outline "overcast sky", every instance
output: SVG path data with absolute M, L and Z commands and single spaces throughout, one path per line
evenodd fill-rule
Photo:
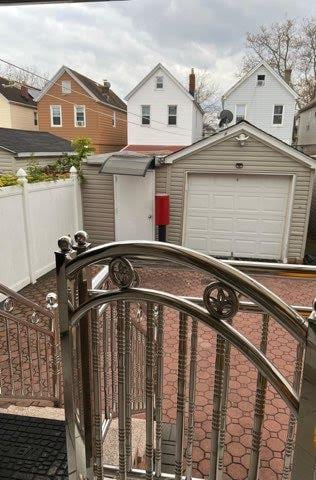
M 311 0 L 131 0 L 126 2 L 82 4 L 0 7 L 0 56 L 19 65 L 35 66 L 41 71 L 53 75 L 63 63 L 98 81 L 106 78 L 111 82 L 113 90 L 123 97 L 159 62 L 163 63 L 182 81 L 193 67 L 210 70 L 221 92 L 232 84 L 242 56 L 246 32 L 255 30 L 258 25 L 281 20 L 287 17 L 302 17 L 316 14 L 316 2 Z

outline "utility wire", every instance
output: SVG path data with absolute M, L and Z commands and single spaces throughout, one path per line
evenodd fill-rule
M 47 83 L 51 80 L 27 69 L 18 66 L 1 58 L 0 57 L 0 61 L 12 67 L 39 78 Z M 155 130 L 160 131 L 174 135 L 182 136 L 186 136 L 179 133 L 171 132 L 168 130 L 161 130 L 151 126 L 149 127 Z M 90 99 L 91 101 L 91 96 L 85 93 L 72 89 L 72 92 L 81 95 Z M 151 118 L 151 122 L 159 124 L 165 126 L 165 123 Z M 132 115 L 139 118 L 143 118 L 142 116 L 132 112 L 128 112 L 128 115 Z M 182 127 L 177 126 L 178 129 L 190 132 L 190 130 Z M 23 82 L 18 81 L 14 80 L 17 84 L 23 85 Z M 62 83 L 55 82 L 54 84 L 62 87 Z M 129 121 L 126 122 L 135 125 L 140 125 Z M 103 114 L 111 117 L 113 115 L 108 114 Z M 46 93 L 46 95 L 53 95 Z M 63 102 L 67 100 L 62 99 Z M 61 100 L 59 97 L 54 97 L 57 98 Z M 86 107 L 86 108 L 91 110 L 90 108 Z M 113 105 L 111 106 L 116 108 Z

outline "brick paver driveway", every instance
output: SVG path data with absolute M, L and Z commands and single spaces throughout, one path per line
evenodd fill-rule
M 246 479 L 247 468 L 249 464 L 253 411 L 257 373 L 254 367 L 238 352 L 232 347 L 227 417 L 226 450 L 224 461 L 224 480 L 241 480 Z M 198 359 L 194 446 L 193 456 L 194 464 L 193 474 L 200 477 L 207 476 L 209 471 L 212 403 L 213 391 L 216 335 L 203 325 L 199 325 L 198 346 Z M 260 480 L 274 480 L 281 479 L 282 466 L 289 414 L 289 410 L 276 392 L 269 385 L 267 393 L 266 407 L 261 454 Z M 181 295 L 201 296 L 206 285 L 211 279 L 195 272 L 171 268 L 153 268 L 140 271 L 141 285 Z M 176 417 L 176 402 L 178 347 L 178 313 L 167 309 L 165 316 L 164 385 L 164 400 L 163 405 L 164 421 L 174 422 Z M 271 319 L 269 330 L 268 356 L 290 382 L 292 381 L 295 359 L 295 341 Z M 257 278 L 288 303 L 310 306 L 315 295 L 315 286 L 314 282 L 299 279 L 293 280 L 268 277 Z M 256 345 L 260 345 L 261 315 L 241 313 L 234 318 L 234 326 Z M 43 304 L 47 292 L 55 289 L 53 274 L 48 274 L 35 286 L 28 286 L 21 293 L 30 298 Z

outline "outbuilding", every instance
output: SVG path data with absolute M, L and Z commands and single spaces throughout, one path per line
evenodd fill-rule
M 170 198 L 170 223 L 167 228 L 167 241 L 188 247 L 207 254 L 223 258 L 253 259 L 290 262 L 301 262 L 304 255 L 316 164 L 315 160 L 276 138 L 245 121 L 243 121 L 165 157 L 155 157 L 154 169 L 148 168 L 152 163 L 144 161 L 148 169 L 135 175 L 121 168 L 104 175 L 100 174 L 100 168 L 104 163 L 101 158 L 89 158 L 84 168 L 83 201 L 85 227 L 90 233 L 92 241 L 96 243 L 118 240 L 155 238 L 154 219 L 154 193 L 167 193 Z M 133 162 L 134 158 L 130 157 L 128 161 Z M 118 167 L 124 164 L 117 161 Z

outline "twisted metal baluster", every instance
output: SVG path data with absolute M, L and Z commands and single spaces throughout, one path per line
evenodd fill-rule
M 111 326 L 108 317 L 108 309 L 106 309 L 104 313 L 103 332 L 103 346 L 104 350 L 103 363 L 104 389 L 104 393 L 105 399 L 104 398 L 105 419 L 108 420 L 110 416 L 110 407 L 112 398 L 110 394 L 110 368 L 111 370 L 110 361 L 110 350 L 109 346 L 111 339 L 109 332 Z
M 215 369 L 214 391 L 213 398 L 212 427 L 211 441 L 212 445 L 209 480 L 218 480 L 221 478 L 222 470 L 220 470 L 220 463 L 221 465 L 220 457 L 221 453 L 220 449 L 221 437 L 221 420 L 222 422 L 221 412 L 223 404 L 223 397 L 224 375 L 225 363 L 226 343 L 223 337 L 217 334 L 216 350 Z
M 183 448 L 184 426 L 185 402 L 186 378 L 187 345 L 187 323 L 188 319 L 187 315 L 180 313 L 179 330 L 179 340 L 178 363 L 178 381 L 177 404 L 176 433 L 175 471 L 175 480 L 181 480 L 183 464 Z
M 101 384 L 99 355 L 100 347 L 98 313 L 96 308 L 91 311 L 91 329 L 92 351 L 92 364 L 93 376 L 92 380 L 93 386 L 93 422 L 92 426 L 93 430 L 94 443 L 93 447 L 94 453 L 94 471 L 97 480 L 103 480 L 103 461 L 102 438 L 102 418 L 101 395 Z
M 192 319 L 191 343 L 190 360 L 189 392 L 189 401 L 188 424 L 187 442 L 186 455 L 186 479 L 191 480 L 192 476 L 192 453 L 193 449 L 194 429 L 195 396 L 196 388 L 197 357 L 197 345 L 198 323 L 196 319 Z
M 154 311 L 154 304 L 148 301 L 147 308 L 147 324 L 146 347 L 146 480 L 153 480 L 153 447 L 154 425 L 154 317 L 153 319 Z
M 125 372 L 126 404 L 126 417 L 125 421 L 126 429 L 126 449 L 127 467 L 127 471 L 130 471 L 132 468 L 132 432 L 131 413 L 132 395 L 131 388 L 132 374 L 131 370 L 132 364 L 131 336 L 131 327 L 130 306 L 130 302 L 124 302 L 125 310 Z
M 155 474 L 158 479 L 161 475 L 162 445 L 162 411 L 163 389 L 163 353 L 164 329 L 163 306 L 159 304 L 158 309 L 157 332 L 157 380 L 156 403 L 156 438 L 155 461 Z
M 289 480 L 291 475 L 294 449 L 296 430 L 297 421 L 295 416 L 291 412 L 290 416 L 286 443 L 284 457 L 284 466 L 282 474 L 282 480 Z M 295 367 L 293 381 L 293 386 L 296 391 L 299 392 L 302 373 L 303 360 L 304 352 L 304 347 L 302 343 L 297 344 L 297 350 Z
M 126 387 L 125 364 L 125 330 L 124 301 L 117 301 L 117 339 L 118 361 L 118 420 L 119 434 L 118 432 L 119 440 L 119 480 L 126 480 L 126 402 Z
M 258 373 L 257 380 L 255 405 L 254 412 L 254 420 L 252 432 L 252 442 L 248 480 L 257 480 L 260 466 L 260 452 L 262 428 L 264 417 L 265 402 L 267 382 L 266 378 L 260 373 Z M 267 351 L 269 320 L 269 315 L 263 313 L 262 318 L 262 328 L 260 349 L 265 355 Z

